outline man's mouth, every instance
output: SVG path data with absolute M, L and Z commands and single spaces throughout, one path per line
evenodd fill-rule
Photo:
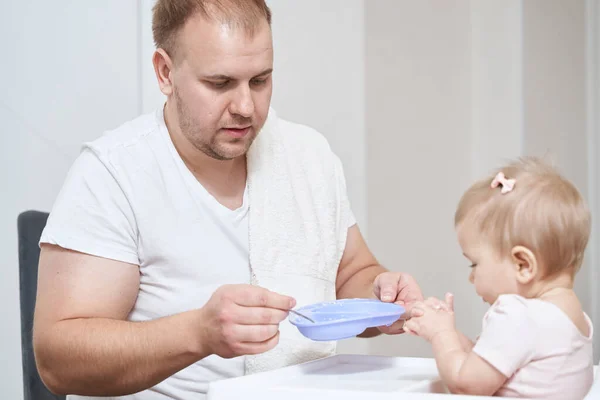
M 233 127 L 229 127 L 223 128 L 223 131 L 229 135 L 235 138 L 242 138 L 246 136 L 250 131 L 251 130 L 251 126 L 231 126 Z

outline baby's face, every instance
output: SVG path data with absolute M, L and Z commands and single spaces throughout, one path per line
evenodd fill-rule
M 486 303 L 493 304 L 500 294 L 518 294 L 518 287 L 516 277 L 516 270 L 515 266 L 508 257 L 500 257 L 497 250 L 488 242 L 483 240 L 482 236 L 476 230 L 472 229 L 466 224 L 461 224 L 457 229 L 458 240 L 464 255 L 469 261 L 470 273 L 469 280 L 475 287 L 476 292 Z

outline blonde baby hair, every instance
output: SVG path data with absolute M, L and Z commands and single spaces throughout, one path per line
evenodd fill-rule
M 533 157 L 522 157 L 499 169 L 489 176 L 473 184 L 464 194 L 459 202 L 455 216 L 455 227 L 467 222 L 470 228 L 475 229 L 498 250 L 500 256 L 508 256 L 514 246 L 521 245 L 532 251 L 543 268 L 541 273 L 545 276 L 550 276 L 567 269 L 577 272 L 581 266 L 591 230 L 591 217 L 587 204 L 575 186 L 561 175 L 556 169 L 539 158 Z

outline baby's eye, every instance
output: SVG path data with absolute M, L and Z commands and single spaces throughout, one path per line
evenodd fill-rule
M 474 263 L 472 264 L 471 265 L 470 263 L 469 268 L 474 268 L 478 265 Z

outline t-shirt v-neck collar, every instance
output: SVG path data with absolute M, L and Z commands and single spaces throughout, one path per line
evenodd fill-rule
M 167 128 L 164 118 L 163 108 L 159 108 L 157 112 L 157 121 L 163 137 L 175 162 L 187 185 L 195 194 L 206 201 L 212 203 L 213 209 L 218 211 L 221 215 L 238 220 L 243 219 L 246 215 L 248 211 L 248 185 L 246 184 L 244 191 L 242 205 L 235 209 L 230 209 L 222 204 L 203 186 L 189 169 L 179 154 L 172 140 Z

